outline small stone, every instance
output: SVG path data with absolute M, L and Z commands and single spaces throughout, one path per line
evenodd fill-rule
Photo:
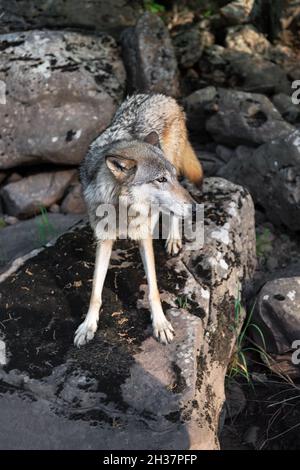
M 20 181 L 22 178 L 22 176 L 18 173 L 15 172 L 13 173 L 7 178 L 6 183 L 14 183 Z
M 252 445 L 255 448 L 257 445 L 259 437 L 259 433 L 260 429 L 258 426 L 251 426 L 245 433 L 243 437 L 243 439 L 244 443 Z
M 77 184 L 72 188 L 71 189 L 63 201 L 61 206 L 61 210 L 63 213 L 82 214 L 86 212 L 86 208 L 82 192 L 82 188 L 81 184 Z
M 60 206 L 57 204 L 52 204 L 49 209 L 50 212 L 53 213 L 59 213 L 60 211 Z
M 64 171 L 50 172 L 37 174 L 24 178 L 17 182 L 8 184 L 4 186 L 1 192 L 5 210 L 7 214 L 19 217 L 19 216 L 24 217 L 33 215 L 41 211 L 42 208 L 47 208 L 61 199 L 66 189 L 76 174 L 76 170 L 66 170 Z
M 7 225 L 14 225 L 19 222 L 19 219 L 17 217 L 6 215 L 3 216 L 4 220 Z

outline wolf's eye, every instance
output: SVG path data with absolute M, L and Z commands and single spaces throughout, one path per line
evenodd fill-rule
M 168 182 L 166 181 L 168 180 L 164 177 L 163 177 L 156 179 L 157 182 L 162 183 Z

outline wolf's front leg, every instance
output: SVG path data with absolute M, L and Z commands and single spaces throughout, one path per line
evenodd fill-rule
M 99 317 L 99 313 L 102 303 L 102 292 L 112 250 L 113 242 L 112 240 L 104 240 L 97 243 L 96 256 L 93 281 L 92 293 L 88 312 L 85 319 L 78 328 L 75 333 L 74 344 L 78 347 L 85 344 L 93 338 L 96 331 Z
M 182 243 L 180 229 L 180 220 L 173 213 L 170 217 L 170 222 L 169 220 L 170 226 L 169 233 L 168 237 L 166 241 L 166 248 L 167 252 L 171 255 L 177 255 L 182 247 Z
M 148 238 L 140 241 L 140 251 L 149 287 L 149 301 L 150 305 L 154 336 L 162 343 L 166 344 L 172 341 L 174 335 L 174 331 L 170 322 L 166 318 L 163 312 L 160 299 L 157 283 L 152 238 Z

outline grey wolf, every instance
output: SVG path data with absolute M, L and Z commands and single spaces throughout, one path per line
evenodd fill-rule
M 129 237 L 138 241 L 149 287 L 149 299 L 154 337 L 164 344 L 172 341 L 174 334 L 172 326 L 163 313 L 157 283 L 154 256 L 148 210 L 151 203 L 162 205 L 172 212 L 170 231 L 166 243 L 167 252 L 176 256 L 181 247 L 178 218 L 187 216 L 195 202 L 178 180 L 179 175 L 185 176 L 194 183 L 201 187 L 203 176 L 202 168 L 188 140 L 184 112 L 174 99 L 160 94 L 136 94 L 126 99 L 117 111 L 110 126 L 99 136 L 92 143 L 81 167 L 81 178 L 84 196 L 90 220 L 97 242 L 95 267 L 90 305 L 85 319 L 76 331 L 74 342 L 79 347 L 91 340 L 96 332 L 102 300 L 102 291 L 108 267 L 114 240 L 120 236 L 118 229 L 113 233 L 101 232 L 99 222 L 101 218 L 97 214 L 97 208 L 102 204 L 111 204 L 116 207 L 126 199 L 130 204 L 130 208 L 140 215 L 138 224 L 134 224 L 137 218 L 132 217 Z

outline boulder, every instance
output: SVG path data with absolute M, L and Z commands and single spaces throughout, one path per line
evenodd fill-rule
M 268 54 L 271 47 L 271 44 L 263 34 L 257 31 L 255 27 L 251 25 L 247 25 L 243 26 L 240 26 L 229 28 L 225 39 L 226 46 L 230 49 L 242 52 L 246 52 L 250 54 L 256 54 L 263 55 Z
M 201 142 L 211 141 L 211 137 L 218 143 L 231 147 L 235 147 L 241 144 L 255 146 L 270 141 L 275 138 L 290 134 L 294 129 L 291 125 L 285 122 L 280 114 L 269 99 L 263 95 L 233 90 L 228 90 L 211 86 L 196 91 L 189 95 L 184 101 L 184 105 L 187 116 L 187 124 L 192 136 L 196 141 Z
M 226 86 L 229 78 L 228 73 L 227 66 L 227 62 L 224 56 L 226 49 L 219 45 L 215 44 L 205 49 L 198 63 L 198 67 L 200 78 L 203 81 L 203 85 L 199 88 L 203 88 L 205 85 L 210 86 L 214 85 L 217 86 Z
M 125 80 L 125 71 L 115 41 L 108 35 L 87 35 L 70 32 L 32 31 L 9 34 L 0 36 L 1 63 L 0 80 L 6 87 L 5 103 L 1 105 L 0 170 L 17 166 L 26 163 L 52 162 L 62 164 L 78 164 L 84 156 L 91 141 L 109 124 L 118 102 L 123 96 Z
M 255 0 L 235 0 L 230 2 L 221 8 L 220 9 L 220 13 L 227 23 L 232 25 L 241 24 L 245 23 L 249 21 L 251 12 L 254 6 Z
M 207 29 L 203 30 L 198 23 L 193 27 L 188 23 L 187 25 L 183 25 L 172 34 L 172 39 L 178 64 L 183 68 L 187 68 L 191 67 L 197 63 L 200 58 L 205 47 L 210 46 L 214 43 L 214 36 Z
M 216 153 L 203 150 L 199 150 L 195 149 L 196 151 L 197 156 L 201 163 L 205 176 L 212 176 L 216 175 L 220 167 L 218 156 L 217 157 Z
M 205 176 L 213 176 L 217 175 L 220 170 L 223 166 L 227 164 L 231 157 L 235 155 L 233 150 L 220 145 L 216 146 L 210 146 L 208 143 L 206 146 L 199 146 L 195 142 L 194 149 L 198 158 L 201 162 L 204 172 Z M 215 147 L 211 149 L 210 147 Z
M 283 118 L 284 119 L 288 122 L 292 124 L 299 123 L 300 121 L 300 109 L 299 105 L 293 104 L 291 97 L 286 94 L 282 93 L 280 93 L 274 96 L 273 96 L 272 100 L 275 106 L 279 111 Z
M 179 93 L 179 81 L 176 57 L 168 30 L 161 19 L 156 15 L 147 12 L 143 14 L 137 22 L 136 26 L 125 30 L 121 36 L 121 40 L 123 57 L 127 73 L 127 85 L 129 94 L 136 91 L 143 92 L 157 92 L 176 97 Z
M 2 14 L 0 26 L 0 34 L 15 31 L 46 28 L 51 29 L 73 28 L 90 31 L 104 32 L 116 32 L 123 27 L 132 25 L 138 17 L 143 11 L 142 2 L 136 1 L 129 2 L 125 0 L 111 0 L 108 2 L 101 0 L 94 0 L 87 2 L 84 0 L 56 0 L 50 4 L 48 0 L 40 0 L 37 2 L 30 0 L 2 0 L 1 3 Z
M 286 136 L 292 132 L 294 128 L 283 120 L 280 114 L 268 98 L 262 95 L 218 88 L 212 102 L 206 105 L 215 110 L 214 114 L 206 120 L 206 129 L 212 136 L 216 142 L 233 147 L 240 144 L 256 146 L 272 140 L 276 138 Z
M 0 369 L 0 406 L 3 411 L 0 422 L 0 433 L 6 438 L 0 442 L 2 448 L 59 449 L 154 449 L 158 450 L 219 449 L 217 436 L 220 412 L 225 398 L 224 391 L 225 375 L 243 316 L 235 324 L 234 305 L 239 285 L 244 286 L 253 273 L 256 261 L 253 203 L 248 193 L 242 188 L 222 179 L 213 178 L 205 180 L 203 196 L 194 189 L 193 195 L 205 204 L 204 247 L 193 251 L 193 244 L 187 241 L 178 257 L 168 257 L 160 240 L 155 241 L 155 247 L 158 282 L 164 309 L 176 332 L 174 342 L 164 347 L 152 337 L 146 282 L 137 246 L 132 242 L 122 240 L 115 245 L 103 293 L 103 309 L 95 339 L 80 349 L 73 346 L 74 331 L 86 313 L 90 294 L 95 252 L 92 234 L 87 227 L 78 228 L 60 237 L 54 246 L 48 247 L 24 263 L 17 272 L 11 273 L 1 284 L 0 306 L 2 313 L 0 328 L 6 352 L 6 369 Z M 47 427 L 48 433 L 40 432 Z
M 283 368 L 286 370 L 286 362 L 288 358 L 290 362 L 289 371 L 294 375 L 300 375 L 300 362 L 293 361 L 293 355 L 300 347 L 300 343 L 295 345 L 295 341 L 299 342 L 300 336 L 300 277 L 291 277 L 272 280 L 266 283 L 261 290 L 257 300 L 253 321 L 259 328 L 262 334 L 259 334 L 257 330 L 252 329 L 252 334 L 256 343 L 260 345 L 271 356 L 270 360 L 270 364 L 273 369 L 277 367 L 277 371 Z
M 222 86 L 255 93 L 272 94 L 281 92 L 290 93 L 291 85 L 286 71 L 280 63 L 274 63 L 274 47 L 268 56 L 263 56 L 247 52 L 226 48 L 218 45 L 214 45 L 206 48 L 201 57 L 198 65 L 201 79 L 208 85 Z
M 5 210 L 7 214 L 19 217 L 27 217 L 39 212 L 43 208 L 47 208 L 62 198 L 66 189 L 74 178 L 76 174 L 76 170 L 65 170 L 67 171 L 46 172 L 26 177 L 14 183 L 10 183 L 4 186 L 1 192 Z
M 65 213 L 78 214 L 82 214 L 86 212 L 86 208 L 82 192 L 82 187 L 80 183 L 78 183 L 72 187 L 62 202 L 61 209 L 62 212 Z
M 187 118 L 187 126 L 192 139 L 194 139 L 198 142 L 210 141 L 211 137 L 206 130 L 206 121 L 217 109 L 216 105 L 218 97 L 218 93 L 216 87 L 210 86 L 196 91 L 192 93 L 183 100 L 183 103 Z
M 242 52 L 225 50 L 223 56 L 227 63 L 227 71 L 230 76 L 232 83 L 236 83 L 236 88 L 253 93 L 271 94 L 282 92 L 289 93 L 291 89 L 291 84 L 284 70 L 278 65 L 262 57 Z
M 268 353 L 277 354 L 283 354 L 291 351 L 293 342 L 300 339 L 300 277 L 275 279 L 266 283 L 262 288 L 257 299 L 254 317 L 254 321 L 262 328 Z
M 296 231 L 300 229 L 300 220 L 299 216 L 300 202 L 300 134 L 297 130 L 292 134 L 284 138 L 274 140 L 261 146 L 255 150 L 244 147 L 237 148 L 236 156 L 230 160 L 228 164 L 221 169 L 218 174 L 221 176 L 244 185 L 248 188 L 256 203 L 263 207 L 269 220 L 276 225 L 283 224 L 292 230 Z

